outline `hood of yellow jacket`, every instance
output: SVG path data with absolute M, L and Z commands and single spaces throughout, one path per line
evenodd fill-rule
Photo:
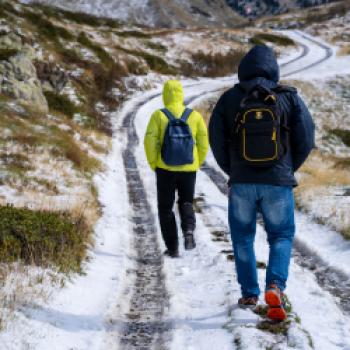
M 169 80 L 164 84 L 163 93 L 163 101 L 164 105 L 166 108 L 177 107 L 183 107 L 184 105 L 184 94 L 182 85 L 180 81 L 176 80 Z

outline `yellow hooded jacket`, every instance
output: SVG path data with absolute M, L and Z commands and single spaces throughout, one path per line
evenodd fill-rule
M 204 161 L 208 150 L 208 137 L 207 128 L 201 114 L 196 111 L 192 112 L 187 121 L 191 130 L 194 141 L 195 141 L 193 163 L 179 166 L 169 166 L 164 163 L 161 157 L 161 150 L 165 132 L 168 123 L 168 119 L 161 110 L 157 110 L 152 115 L 148 124 L 144 140 L 144 144 L 147 160 L 152 170 L 159 168 L 171 171 L 182 171 L 184 172 L 197 171 Z M 163 90 L 163 101 L 165 106 L 176 118 L 180 118 L 185 110 L 184 99 L 184 94 L 181 82 L 174 80 L 170 80 L 165 83 Z

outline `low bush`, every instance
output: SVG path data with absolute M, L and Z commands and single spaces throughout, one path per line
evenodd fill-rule
M 331 132 L 330 133 L 336 136 L 341 139 L 341 140 L 346 146 L 350 147 L 350 130 L 340 129 L 333 129 L 329 131 Z
M 16 55 L 19 51 L 15 49 L 0 49 L 0 61 L 8 60 L 12 57 Z
M 27 19 L 32 25 L 36 26 L 38 33 L 44 38 L 48 40 L 58 42 L 60 38 L 67 40 L 72 40 L 76 37 L 72 34 L 66 29 L 60 26 L 55 25 L 49 20 L 44 18 L 38 14 L 30 11 L 25 11 L 22 16 Z
M 10 14 L 18 14 L 18 11 L 8 2 L 1 1 L 0 12 L 0 18 L 8 18 Z
M 178 73 L 176 68 L 170 65 L 162 58 L 158 56 L 142 51 L 135 50 L 124 48 L 120 46 L 116 46 L 117 49 L 134 56 L 139 57 L 140 57 L 146 61 L 151 70 L 155 71 L 161 74 L 176 74 Z
M 6 206 L 0 206 L 0 261 L 8 263 L 20 261 L 28 265 L 34 265 L 47 267 L 52 266 L 56 266 L 61 272 L 81 271 L 81 264 L 86 255 L 86 250 L 88 246 L 90 232 L 82 216 L 74 218 L 68 213 L 64 212 L 57 213 L 46 211 L 36 211 L 25 208 L 17 208 L 8 205 Z
M 147 41 L 149 42 L 146 42 L 146 47 L 147 45 L 150 49 L 159 51 L 161 53 L 165 54 L 167 50 L 167 47 L 162 44 L 158 43 L 155 43 L 151 41 Z
M 283 46 L 294 46 L 295 42 L 291 39 L 290 38 L 285 36 L 268 33 L 259 33 L 261 34 L 257 34 L 248 40 L 253 44 L 256 45 L 263 45 L 267 43 L 267 42 Z
M 45 91 L 44 94 L 48 103 L 50 110 L 52 110 L 60 112 L 69 117 L 72 118 L 77 111 L 78 111 L 76 106 L 70 101 L 68 97 L 56 93 L 51 91 Z
M 241 60 L 244 55 L 244 52 L 239 50 L 232 50 L 224 54 L 220 52 L 216 53 L 205 53 L 201 51 L 196 53 L 192 54 L 191 62 L 182 62 L 181 67 L 181 73 L 187 76 L 196 76 L 217 77 L 235 73 Z
M 122 37 L 126 37 L 143 38 L 151 38 L 153 34 L 140 31 L 132 30 L 126 30 L 124 31 L 115 31 L 114 33 L 119 36 Z
M 99 45 L 91 41 L 86 34 L 87 33 L 81 32 L 78 37 L 77 41 L 82 45 L 94 52 L 101 62 L 103 64 L 108 66 L 109 67 L 114 63 L 113 59 L 107 51 L 105 50 Z

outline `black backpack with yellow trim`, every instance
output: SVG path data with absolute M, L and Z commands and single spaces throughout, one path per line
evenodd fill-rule
M 297 92 L 293 87 L 279 85 L 275 88 L 269 89 L 260 85 L 257 85 L 248 91 L 244 91 L 245 95 L 241 102 L 240 107 L 235 119 L 233 134 L 233 138 L 236 139 L 237 149 L 239 157 L 248 165 L 260 167 L 267 167 L 276 164 L 287 152 L 289 145 L 288 135 L 289 129 L 287 125 L 287 121 L 278 102 L 278 94 L 282 92 Z

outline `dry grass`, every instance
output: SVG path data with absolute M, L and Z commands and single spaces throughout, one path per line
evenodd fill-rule
M 63 275 L 52 269 L 41 269 L 24 265 L 19 263 L 12 264 L 0 264 L 0 307 L 1 311 L 0 318 L 0 330 L 6 327 L 6 324 L 13 319 L 14 312 L 24 306 L 31 306 L 33 302 L 44 301 L 48 301 L 54 287 L 63 287 L 65 283 L 66 277 Z
M 342 47 L 338 49 L 337 54 L 339 56 L 346 56 L 350 55 L 350 45 L 345 45 L 347 46 L 342 46 Z
M 189 62 L 186 61 L 182 62 L 180 70 L 185 76 L 196 77 L 194 76 L 217 77 L 224 76 L 235 73 L 241 60 L 245 53 L 241 50 L 232 50 L 225 53 L 217 52 L 204 53 L 202 50 L 192 54 L 191 61 Z
M 350 225 L 349 214 L 350 210 L 349 205 L 344 202 L 342 198 L 336 195 L 334 191 L 338 188 L 350 188 L 350 174 L 347 168 L 338 165 L 340 159 L 333 157 L 324 155 L 315 150 L 300 170 L 301 176 L 298 186 L 295 191 L 296 204 L 300 209 L 310 213 L 320 223 L 330 226 L 342 234 L 345 238 L 350 239 Z
M 336 166 L 335 158 L 327 157 L 323 155 L 316 151 L 315 150 L 307 161 L 302 167 L 300 171 L 306 175 L 301 181 L 300 185 L 297 189 L 297 192 L 301 192 L 308 188 L 312 188 L 324 186 L 350 186 L 350 174 L 348 170 L 340 168 Z
M 207 99 L 201 101 L 194 106 L 194 109 L 198 111 L 203 117 L 207 125 L 209 124 L 209 121 L 213 110 L 220 96 L 224 91 L 222 91 Z

